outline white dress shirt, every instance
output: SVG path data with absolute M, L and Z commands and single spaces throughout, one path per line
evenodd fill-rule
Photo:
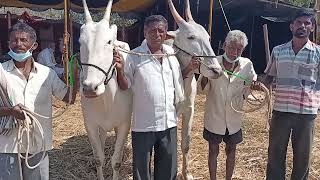
M 236 99 L 233 98 L 237 95 L 237 103 L 233 104 L 235 109 L 241 109 L 244 101 L 243 96 L 248 95 L 242 91 L 246 88 L 244 80 L 239 79 L 234 76 L 230 76 L 224 72 L 222 76 L 217 79 L 209 79 L 207 86 L 205 87 L 208 91 L 207 96 L 205 107 L 204 123 L 205 129 L 213 133 L 221 135 L 225 135 L 227 128 L 230 135 L 238 132 L 241 128 L 242 114 L 237 112 L 232 109 L 231 105 L 231 101 Z M 234 73 L 239 75 L 250 80 L 255 80 L 257 76 L 254 70 L 252 62 L 248 58 L 240 57 L 239 64 L 235 70 Z M 218 56 L 217 59 L 223 69 L 222 56 Z
M 63 99 L 67 92 L 67 87 L 64 82 L 61 81 L 55 72 L 51 69 L 36 62 L 33 62 L 34 66 L 29 75 L 29 79 L 26 79 L 24 75 L 18 70 L 14 64 L 13 60 L 0 64 L 0 70 L 4 72 L 5 77 L 12 91 L 8 92 L 9 96 L 12 101 L 13 105 L 22 104 L 28 108 L 29 110 L 47 117 L 52 117 L 52 94 L 60 99 Z M 13 132 L 8 136 L 4 135 L 0 135 L 0 153 L 17 153 L 17 129 L 13 129 Z M 45 119 L 38 117 L 38 119 L 44 131 L 45 145 L 45 150 L 49 150 L 52 149 L 52 119 Z M 32 146 L 30 150 L 31 153 L 36 153 L 40 151 L 42 140 L 39 133 L 39 129 L 35 129 L 36 146 Z
M 133 92 L 133 112 L 132 131 L 139 132 L 149 132 L 162 131 L 177 126 L 177 117 L 174 103 L 175 91 L 173 79 L 173 73 L 168 61 L 178 61 L 175 56 L 163 57 L 162 64 L 153 56 L 147 56 L 129 55 L 125 65 L 125 74 L 129 85 Z M 135 52 L 146 53 L 151 53 L 147 45 L 146 41 L 142 41 L 142 45 L 131 51 Z M 169 46 L 163 44 L 162 48 L 165 53 L 173 53 L 174 50 Z M 181 75 L 181 71 L 177 72 Z

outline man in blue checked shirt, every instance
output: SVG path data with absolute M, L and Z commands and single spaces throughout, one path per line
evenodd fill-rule
M 292 20 L 290 24 L 290 29 L 293 36 L 292 40 L 284 44 L 274 47 L 271 57 L 271 61 L 269 62 L 265 71 L 266 77 L 264 80 L 266 85 L 270 84 L 274 77 L 276 81 L 275 88 L 275 99 L 272 118 L 270 126 L 267 173 L 267 180 L 284 180 L 286 172 L 286 155 L 289 138 L 291 137 L 293 152 L 293 165 L 291 177 L 292 180 L 303 180 L 308 179 L 310 161 L 310 157 L 312 150 L 314 131 L 314 123 L 320 103 L 319 84 L 319 73 L 320 47 L 309 40 L 309 36 L 315 29 L 315 16 L 313 12 L 305 11 L 299 11 Z

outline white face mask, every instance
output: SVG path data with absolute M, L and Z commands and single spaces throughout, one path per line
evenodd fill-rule
M 33 44 L 29 50 L 28 50 L 24 53 L 15 53 L 10 47 L 10 52 L 9 50 L 8 55 L 14 59 L 15 61 L 22 62 L 26 61 L 28 58 L 32 56 L 32 52 L 30 51 L 32 48 L 34 44 Z
M 235 60 L 230 59 L 227 55 L 228 54 L 224 53 L 223 56 L 226 61 L 233 64 L 234 63 L 238 62 L 240 59 L 238 56 Z

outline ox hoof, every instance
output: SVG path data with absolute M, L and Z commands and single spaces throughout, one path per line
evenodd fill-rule
M 194 180 L 193 176 L 192 175 L 188 173 L 186 174 L 182 173 L 179 179 L 180 180 Z
M 120 167 L 121 167 L 121 163 L 115 163 L 114 168 L 115 171 L 119 171 Z
M 193 176 L 191 174 L 187 174 L 186 178 L 184 179 L 187 180 L 194 180 Z

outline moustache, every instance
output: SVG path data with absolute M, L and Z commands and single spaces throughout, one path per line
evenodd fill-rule
M 306 31 L 306 29 L 304 28 L 301 28 L 297 29 L 297 31 Z

